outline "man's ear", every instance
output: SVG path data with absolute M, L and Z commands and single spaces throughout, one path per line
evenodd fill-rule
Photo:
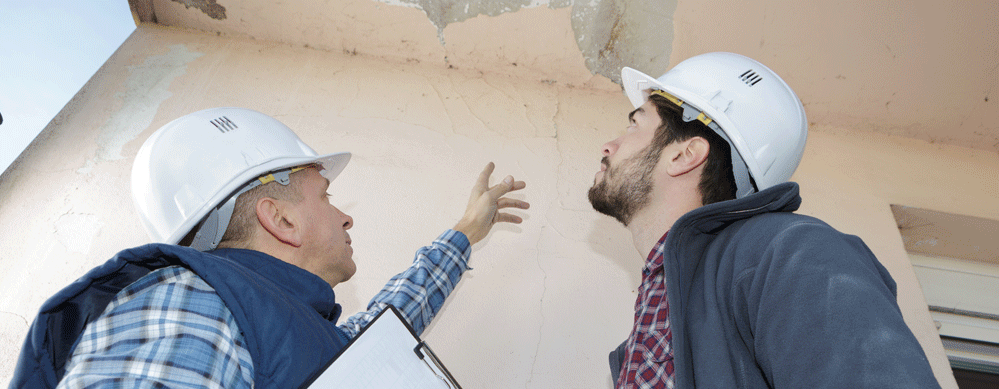
M 257 201 L 255 209 L 258 221 L 265 231 L 278 240 L 291 246 L 298 247 L 302 245 L 302 240 L 298 226 L 294 219 L 289 213 L 290 209 L 287 203 L 273 198 L 263 197 Z
M 663 150 L 664 155 L 662 157 L 668 158 L 667 173 L 671 176 L 676 177 L 690 172 L 700 166 L 706 161 L 710 148 L 708 141 L 702 137 L 696 136 L 684 141 L 676 142 Z

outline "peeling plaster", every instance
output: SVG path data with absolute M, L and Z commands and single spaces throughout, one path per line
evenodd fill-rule
M 213 19 L 220 20 L 226 19 L 226 10 L 221 4 L 217 4 L 216 0 L 171 0 L 173 1 L 182 4 L 187 8 L 195 7 Z
M 471 0 L 382 0 L 382 2 L 393 5 L 398 5 L 416 8 L 422 10 L 438 30 L 438 37 L 442 45 L 445 45 L 443 32 L 447 24 L 461 22 L 482 15 L 495 16 L 510 12 L 514 12 L 526 7 L 546 5 L 538 1 L 523 0 L 488 1 Z
M 620 69 L 624 66 L 632 67 L 656 77 L 667 70 L 672 49 L 673 35 L 673 16 L 677 6 L 677 0 L 592 0 L 590 1 L 577 1 L 573 6 L 571 15 L 574 34 L 585 59 L 587 68 L 593 73 L 607 77 L 616 83 L 620 83 Z
M 116 95 L 124 102 L 120 110 L 108 119 L 98 132 L 96 156 L 88 161 L 77 172 L 81 174 L 89 173 L 96 163 L 123 159 L 121 151 L 125 144 L 132 141 L 151 124 L 160 104 L 172 96 L 169 87 L 174 79 L 186 73 L 187 64 L 204 54 L 190 51 L 183 44 L 169 46 L 170 51 L 164 55 L 148 57 L 142 65 L 128 67 L 129 74 L 125 84 L 125 90 Z
M 571 16 L 572 28 L 579 48 L 584 56 L 587 67 L 592 74 L 600 74 L 620 84 L 620 67 L 629 66 L 656 76 L 666 71 L 672 50 L 673 34 L 673 17 L 678 0 L 516 0 L 494 1 L 468 0 L 378 0 L 384 3 L 421 9 L 437 29 L 441 46 L 447 46 L 443 31 L 449 24 L 462 22 L 480 15 L 495 16 L 528 8 L 547 6 L 552 9 L 572 7 Z

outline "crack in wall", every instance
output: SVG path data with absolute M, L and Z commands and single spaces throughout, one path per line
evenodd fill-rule
M 12 312 L 4 311 L 0 311 L 0 313 L 5 314 L 12 315 L 17 317 L 21 319 L 24 323 L 27 328 L 30 324 L 26 318 L 22 315 Z
M 547 273 L 541 263 L 541 249 L 540 245 L 543 240 L 539 239 L 535 251 L 535 261 L 542 274 L 542 290 L 541 297 L 539 300 L 539 315 L 540 319 L 538 327 L 539 341 L 535 350 L 535 353 L 532 359 L 532 366 L 528 375 L 528 379 L 524 386 L 532 382 L 535 374 L 535 369 L 538 363 L 538 355 L 540 354 L 541 340 L 544 336 L 543 330 L 545 323 L 544 306 L 545 296 L 547 292 Z M 539 232 L 539 236 L 544 233 L 545 226 L 542 225 Z
M 469 104 L 464 94 L 461 93 L 456 86 L 453 79 L 449 78 L 448 79 L 451 85 L 457 95 L 455 98 L 462 104 L 464 105 L 470 116 L 471 116 L 487 131 L 499 135 L 478 116 Z
M 447 118 L 450 124 L 451 135 L 457 135 L 457 126 L 443 95 L 438 87 L 435 82 L 424 76 L 424 78 L 427 82 L 433 89 L 441 105 L 446 113 Z

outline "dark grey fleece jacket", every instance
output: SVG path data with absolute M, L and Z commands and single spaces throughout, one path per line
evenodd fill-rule
M 676 388 L 908 388 L 939 387 L 921 346 L 906 325 L 896 301 L 896 283 L 860 238 L 839 232 L 818 219 L 793 213 L 801 204 L 797 183 L 785 183 L 744 198 L 707 205 L 682 216 L 672 227 L 667 238 L 664 266 L 669 301 Z M 616 381 L 623 357 L 623 346 L 610 354 L 612 376 Z

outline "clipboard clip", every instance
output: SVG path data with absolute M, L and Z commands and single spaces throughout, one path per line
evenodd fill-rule
M 414 353 L 424 362 L 437 378 L 444 382 L 450 389 L 460 389 L 460 387 L 435 354 L 426 342 L 421 339 L 417 345 L 413 349 Z M 430 359 L 433 365 L 426 360 Z

